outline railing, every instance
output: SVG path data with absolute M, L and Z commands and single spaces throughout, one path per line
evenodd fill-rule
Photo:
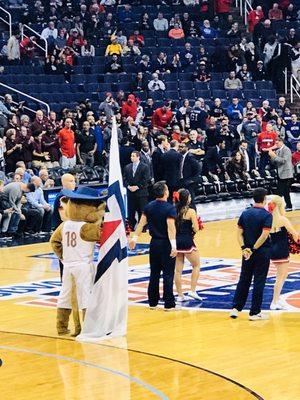
M 43 41 L 45 45 L 45 47 L 37 43 L 34 44 L 43 51 L 45 52 L 45 57 L 49 56 L 48 55 L 48 43 L 46 39 L 44 38 L 37 32 L 27 25 L 25 23 L 21 28 L 21 33 L 22 41 L 24 37 L 28 37 L 29 36 L 24 33 L 24 30 L 28 30 Z
M 30 108 L 26 106 L 23 106 L 23 110 L 24 109 L 34 114 L 36 113 L 36 110 Z M 12 104 L 17 107 L 18 107 L 19 103 L 14 101 L 12 101 Z M 3 100 L 4 100 L 5 96 L 1 95 L 0 94 L 0 99 Z
M 45 106 L 47 110 L 47 112 L 48 116 L 50 112 L 50 108 L 49 104 L 34 97 L 18 90 L 12 87 L 0 82 L 0 87 L 3 87 L 9 90 L 19 94 L 33 101 L 43 105 Z M 34 110 L 30 109 L 28 110 L 35 112 Z
M 293 103 L 295 95 L 300 99 L 300 95 L 299 91 L 300 87 L 300 83 L 298 79 L 297 79 L 295 75 L 291 74 L 290 79 L 290 102 Z
M 253 10 L 252 4 L 252 0 L 236 0 L 235 5 L 239 8 L 240 14 L 244 19 L 244 23 L 247 28 L 248 25 L 248 16 L 249 12 Z
M 283 72 L 284 76 L 284 78 L 285 86 L 284 84 L 285 90 L 286 95 L 288 92 L 288 71 L 287 67 L 286 67 Z
M 4 9 L 5 8 L 0 7 L 0 12 L 4 13 L 8 20 L 0 16 L 0 20 L 6 24 L 9 28 L 9 37 L 13 36 L 12 35 L 12 18 L 11 13 Z

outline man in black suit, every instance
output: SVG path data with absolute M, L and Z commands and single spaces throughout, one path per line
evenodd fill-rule
M 169 196 L 168 201 L 172 203 L 173 201 L 173 192 L 178 190 L 180 187 L 180 172 L 182 157 L 178 150 L 178 141 L 172 140 L 170 143 L 170 150 L 165 153 L 163 157 L 163 167 L 164 179 L 169 189 Z
M 128 217 L 129 223 L 132 229 L 134 229 L 137 222 L 135 216 L 137 211 L 139 220 L 144 208 L 148 201 L 148 186 L 150 173 L 149 168 L 146 164 L 140 162 L 140 153 L 137 151 L 133 151 L 131 155 L 131 161 L 133 162 L 127 165 L 124 170 L 124 185 L 127 189 L 128 211 Z
M 179 143 L 179 152 L 181 153 L 182 157 L 180 173 L 180 187 L 190 190 L 191 198 L 193 204 L 195 196 L 195 191 L 200 175 L 200 166 L 195 157 L 195 156 L 190 153 L 186 143 Z
M 217 144 L 213 147 L 209 148 L 206 154 L 205 161 L 205 173 L 211 175 L 217 175 L 220 177 L 225 172 L 223 164 L 223 157 L 226 156 L 225 149 L 225 141 L 220 136 L 217 140 Z
M 165 135 L 159 135 L 156 140 L 157 146 L 152 155 L 152 161 L 153 169 L 154 181 L 156 182 L 161 181 L 164 179 L 163 170 L 163 158 L 164 154 L 168 148 L 169 146 L 167 138 Z

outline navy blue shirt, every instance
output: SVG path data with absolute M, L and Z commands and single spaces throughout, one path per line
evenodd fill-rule
M 53 229 L 56 229 L 62 222 L 59 212 L 60 204 L 60 200 L 63 196 L 62 191 L 60 191 L 57 195 L 54 201 L 53 208 L 52 221 L 52 225 Z
M 176 218 L 176 210 L 174 206 L 166 201 L 158 200 L 154 200 L 145 206 L 143 213 L 144 213 L 146 217 L 148 222 L 149 232 L 153 240 L 154 239 L 168 239 L 168 235 L 167 220 L 169 218 Z
M 241 215 L 238 222 L 238 226 L 243 230 L 244 245 L 247 247 L 253 247 L 257 240 L 261 235 L 263 230 L 270 230 L 272 226 L 272 214 L 268 212 L 268 211 L 261 207 L 257 207 L 253 206 L 253 207 L 246 209 Z M 261 247 L 261 248 L 270 246 L 270 239 L 268 238 Z

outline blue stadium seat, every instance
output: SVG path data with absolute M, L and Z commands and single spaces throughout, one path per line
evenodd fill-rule
M 183 99 L 195 99 L 195 94 L 193 90 L 180 90 L 180 98 Z
M 210 81 L 209 85 L 212 91 L 213 90 L 224 90 L 224 85 L 223 81 Z
M 177 91 L 178 89 L 178 83 L 177 81 L 173 82 L 175 81 L 171 82 L 165 82 L 166 88 L 167 90 L 172 91 Z
M 207 99 L 211 97 L 211 91 L 209 90 L 196 90 L 196 98 L 203 97 L 201 98 L 205 98 Z M 224 90 L 225 94 L 227 93 Z M 213 96 L 216 97 L 218 96 Z
M 163 100 L 164 98 L 164 92 L 162 91 L 149 91 L 148 94 L 149 97 L 153 98 L 154 102 L 156 100 Z
M 260 90 L 264 89 L 265 90 L 269 90 L 273 89 L 273 83 L 270 81 L 256 81 L 255 84 L 257 89 Z
M 227 94 L 229 99 L 231 99 L 235 97 L 240 98 L 238 99 L 242 99 L 243 97 L 243 91 L 239 89 L 234 89 L 230 90 L 227 90 Z
M 120 82 L 118 83 L 117 84 L 117 90 L 124 90 L 122 91 L 127 92 L 131 90 L 131 83 L 129 82 Z
M 260 97 L 260 98 L 269 100 L 270 99 L 276 99 L 276 90 L 272 89 L 273 90 L 261 90 L 259 91 Z
M 165 93 L 165 99 L 168 99 L 175 100 L 179 99 L 179 94 L 178 90 L 174 91 L 176 90 L 166 90 Z
M 194 82 L 194 86 L 195 90 L 208 90 L 209 88 L 208 83 L 204 82 Z
M 251 90 L 247 89 L 243 91 L 244 93 L 245 100 L 246 99 L 253 99 L 257 98 L 258 94 L 257 90 Z
M 193 90 L 193 82 L 189 81 L 179 81 L 179 89 L 182 90 Z
M 251 81 L 246 81 L 244 82 L 243 83 L 243 88 L 246 89 L 251 89 L 249 90 L 255 89 L 255 83 Z
M 227 97 L 226 91 L 224 89 L 222 90 L 213 89 L 212 92 L 212 96 L 213 98 L 217 98 L 226 99 Z

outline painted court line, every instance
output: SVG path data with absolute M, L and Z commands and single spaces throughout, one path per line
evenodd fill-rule
M 44 357 L 52 358 L 65 361 L 71 362 L 96 369 L 119 376 L 132 382 L 146 389 L 159 398 L 163 400 L 170 400 L 165 394 L 156 388 L 145 382 L 137 378 L 127 374 L 120 371 L 105 367 L 101 365 L 76 359 L 70 357 L 48 353 L 24 348 L 20 348 L 9 346 L 2 346 L 1 344 L 0 349 L 8 351 L 32 354 Z M 2 361 L 5 362 L 5 360 Z

